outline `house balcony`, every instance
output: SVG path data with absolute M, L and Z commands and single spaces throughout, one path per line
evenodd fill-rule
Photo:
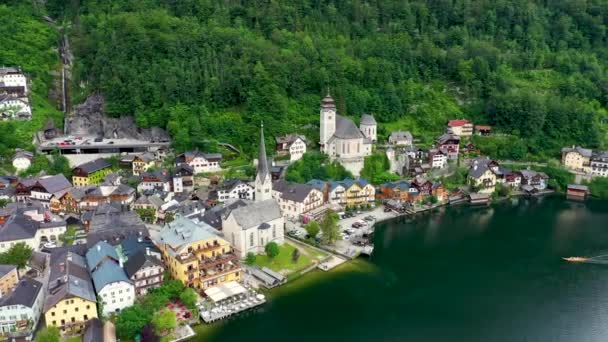
M 199 276 L 199 280 L 202 282 L 206 281 L 210 279 L 215 278 L 229 274 L 235 272 L 240 271 L 240 266 L 236 265 L 231 265 L 220 268 L 211 269 L 203 271 L 200 271 Z
M 212 269 L 220 265 L 231 263 L 238 265 L 238 258 L 234 253 L 230 253 L 222 255 L 212 258 L 205 258 L 200 261 L 199 268 L 202 271 Z

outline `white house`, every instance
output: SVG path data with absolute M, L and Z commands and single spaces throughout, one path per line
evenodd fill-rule
M 431 167 L 435 169 L 442 169 L 446 167 L 447 167 L 448 162 L 448 158 L 446 154 L 437 149 L 430 149 L 428 154 L 429 156 L 429 160 L 431 164 Z
M 41 244 L 51 241 L 57 241 L 60 235 L 65 234 L 67 225 L 64 220 L 51 214 L 41 207 L 20 207 L 24 205 L 12 204 L 16 207 L 11 215 L 7 220 L 0 230 L 0 253 L 8 251 L 14 245 L 18 243 L 24 243 L 36 251 L 40 249 Z
M 63 193 L 69 190 L 72 186 L 65 176 L 61 174 L 53 176 L 45 176 L 37 178 L 32 178 L 23 180 L 16 185 L 16 196 L 18 201 L 22 202 L 26 202 L 31 200 L 38 201 L 46 208 L 48 208 L 50 204 L 50 200 L 53 196 L 57 197 Z
M 253 200 L 255 190 L 253 186 L 238 179 L 232 179 L 226 181 L 217 188 L 217 196 L 218 200 L 224 202 L 231 199 L 242 199 Z
M 175 160 L 176 165 L 183 163 L 188 165 L 193 168 L 195 174 L 207 172 L 214 172 L 222 170 L 220 164 L 222 160 L 222 155 L 218 153 L 204 153 L 197 151 L 189 151 L 177 156 Z
M 296 161 L 302 158 L 302 157 L 306 151 L 307 146 L 306 144 L 306 140 L 303 136 L 292 134 L 284 136 L 278 137 L 274 140 L 276 140 L 276 151 L 277 155 L 281 156 L 285 155 L 289 155 L 291 161 Z
M 23 97 L 19 97 L 12 95 L 0 95 L 0 116 L 4 119 L 18 119 L 27 120 L 31 119 L 32 114 L 28 99 Z
M 147 294 L 149 290 L 160 287 L 163 283 L 164 266 L 160 260 L 150 254 L 149 249 L 145 251 L 140 251 L 129 258 L 125 264 L 125 271 L 130 280 L 132 281 L 135 287 L 135 296 L 143 296 Z
M 139 193 L 146 191 L 158 190 L 165 192 L 170 192 L 172 188 L 172 177 L 170 173 L 166 170 L 159 170 L 155 172 L 144 172 L 140 174 L 140 178 L 141 182 L 138 184 L 137 189 Z
M 593 176 L 608 177 L 608 151 L 604 151 L 602 152 L 594 153 L 590 159 L 590 172 Z
M 19 149 L 17 149 L 12 161 L 12 164 L 15 168 L 17 172 L 25 170 L 29 168 L 31 164 L 31 162 L 33 158 L 33 153 Z
M 0 299 L 0 334 L 6 338 L 14 336 L 22 336 L 31 337 L 37 326 L 43 310 L 45 295 L 46 292 L 42 283 L 36 280 L 26 277 L 19 281 L 14 290 Z
M 26 96 L 28 92 L 27 82 L 27 78 L 23 72 L 17 68 L 11 67 L 0 67 L 0 88 L 23 88 L 18 92 Z
M 288 183 L 282 180 L 280 180 L 273 183 L 272 196 L 278 203 L 285 218 L 292 219 L 298 219 L 305 213 L 320 207 L 324 204 L 323 197 L 323 193 L 319 190 L 308 184 L 302 184 Z
M 331 181 L 333 182 L 329 182 L 328 201 L 329 203 L 334 205 L 345 206 L 347 202 L 346 199 L 346 189 L 344 185 L 340 182 L 335 182 Z
M 249 252 L 256 254 L 264 253 L 264 247 L 270 242 L 275 242 L 282 245 L 284 241 L 284 219 L 278 204 L 273 198 L 267 200 L 254 202 L 248 205 L 234 209 L 222 223 L 222 231 L 225 237 L 235 249 L 238 255 L 244 259 Z
M 412 134 L 408 131 L 395 131 L 397 132 L 392 132 L 388 140 L 389 144 L 397 146 L 412 146 L 413 144 L 413 138 Z
M 114 248 L 105 241 L 101 241 L 89 249 L 86 255 L 87 265 L 92 277 L 95 290 L 102 303 L 102 313 L 105 317 L 113 313 L 117 313 L 126 308 L 133 305 L 135 298 L 135 288 L 132 281 L 128 278 L 122 266 L 122 260 Z
M 336 160 L 342 164 L 345 168 L 356 176 L 359 175 L 364 165 L 364 158 L 372 153 L 372 145 L 376 138 L 376 124 L 372 115 L 363 115 L 361 119 L 360 128 L 357 128 L 351 119 L 338 115 L 334 99 L 329 95 L 322 99 L 320 111 L 320 143 L 321 151 L 329 156 L 331 160 Z

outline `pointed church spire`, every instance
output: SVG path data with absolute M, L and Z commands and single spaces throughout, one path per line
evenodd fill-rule
M 263 122 L 261 122 L 261 127 L 260 140 L 258 160 L 257 177 L 263 184 L 269 173 L 268 167 L 267 162 L 268 164 L 266 153 L 264 136 L 263 127 L 264 129 Z

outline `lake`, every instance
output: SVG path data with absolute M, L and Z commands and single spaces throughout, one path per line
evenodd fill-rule
M 223 323 L 198 340 L 209 341 L 241 341 L 245 338 L 254 341 L 560 341 L 608 341 L 608 265 L 594 264 L 571 264 L 560 259 L 565 256 L 592 256 L 608 254 L 608 201 L 569 202 L 558 196 L 531 199 L 519 199 L 489 207 L 454 206 L 444 208 L 412 218 L 401 218 L 378 225 L 374 239 L 375 251 L 371 258 L 358 260 L 329 273 L 317 271 L 272 292 L 269 303 L 260 311 Z

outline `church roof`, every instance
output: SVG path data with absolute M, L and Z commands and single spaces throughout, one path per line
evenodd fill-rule
M 244 230 L 253 227 L 259 227 L 263 224 L 281 217 L 281 212 L 278 204 L 274 199 L 270 199 L 259 202 L 255 202 L 246 206 L 234 209 L 231 213 L 240 227 Z
M 329 94 L 329 93 L 322 99 L 321 103 L 321 107 L 326 108 L 336 108 L 334 99 Z
M 361 118 L 361 124 L 364 125 L 376 125 L 376 122 L 372 114 L 363 114 Z
M 360 130 L 355 125 L 352 120 L 347 118 L 340 115 L 336 115 L 336 129 L 333 135 L 338 138 L 347 139 L 362 138 L 364 137 Z
M 257 174 L 262 184 L 266 179 L 266 178 L 270 173 L 268 167 L 268 163 L 266 153 L 264 136 L 263 129 L 263 123 L 261 126 L 260 142 L 259 149 L 258 161 Z

